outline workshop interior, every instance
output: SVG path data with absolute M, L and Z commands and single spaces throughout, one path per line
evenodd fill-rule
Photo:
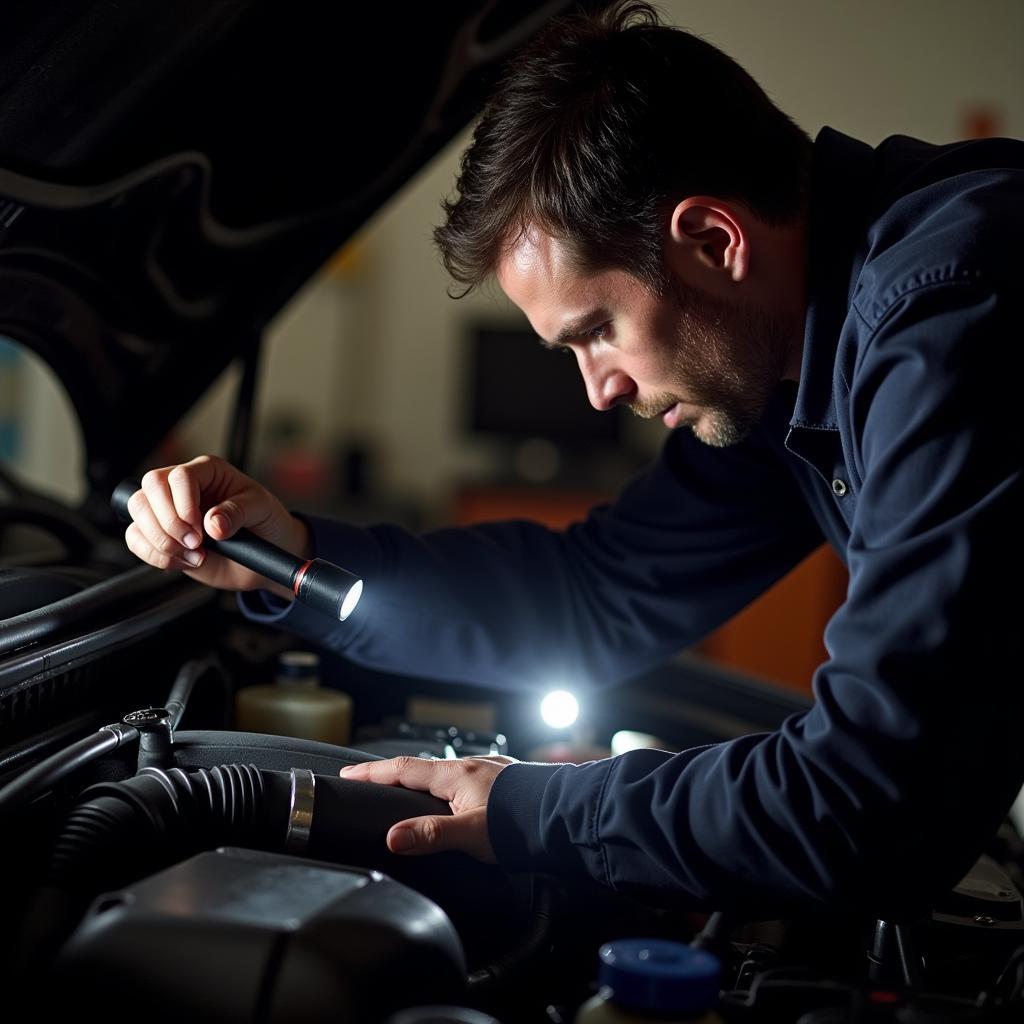
M 541 25 L 572 6 L 562 0 L 477 0 L 387 8 L 236 0 L 72 1 L 6 3 L 0 65 L 0 991 L 0 1016 L 327 1024 L 556 1024 L 573 1021 L 619 958 L 690 957 L 694 1020 L 777 1023 L 1015 1021 L 1024 1018 L 1024 807 L 1019 801 L 970 873 L 924 916 L 910 919 L 667 905 L 625 897 L 580 879 L 508 873 L 455 852 L 409 859 L 388 853 L 383 838 L 394 821 L 449 808 L 427 794 L 340 779 L 341 766 L 400 754 L 442 759 L 501 753 L 533 761 L 589 761 L 646 745 L 673 751 L 772 729 L 809 706 L 824 625 L 844 598 L 841 563 L 824 550 L 702 644 L 620 687 L 562 678 L 527 680 L 516 690 L 375 672 L 242 618 L 234 597 L 140 564 L 123 545 L 123 487 L 150 468 L 213 451 L 257 477 L 293 508 L 418 529 L 522 516 L 560 528 L 611 496 L 652 458 L 663 433 L 638 420 L 590 410 L 573 365 L 536 347 L 528 325 L 491 291 L 455 301 L 428 239 L 476 114 L 503 64 Z M 811 132 L 829 119 L 874 143 L 897 129 L 937 140 L 1024 132 L 1023 12 L 993 0 L 972 13 L 953 3 L 769 4 L 666 3 L 668 20 L 703 33 L 738 57 Z M 293 564 L 242 539 L 226 554 L 255 560 L 324 614 L 357 620 L 360 583 L 339 566 Z M 905 107 L 887 110 L 842 84 L 870 67 L 895 76 Z M 791 46 L 836 82 L 799 80 Z

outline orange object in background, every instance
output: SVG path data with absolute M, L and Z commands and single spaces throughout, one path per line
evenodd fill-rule
M 611 495 L 591 490 L 570 488 L 508 485 L 504 486 L 465 486 L 456 494 L 453 520 L 456 526 L 503 519 L 530 519 L 554 529 L 563 529 L 572 523 L 583 520 L 593 506 L 611 500 Z
M 813 672 L 827 657 L 822 638 L 825 625 L 844 600 L 849 576 L 843 564 L 831 549 L 823 545 L 777 584 L 695 647 L 694 651 L 727 666 L 785 685 L 810 696 Z M 463 488 L 456 497 L 453 519 L 457 526 L 496 519 L 527 518 L 559 530 L 584 518 L 590 508 L 612 496 L 593 492 L 557 488 L 481 486 Z
M 781 683 L 810 696 L 813 671 L 828 657 L 822 638 L 826 624 L 845 599 L 848 577 L 847 569 L 831 548 L 823 545 L 784 578 L 694 648 L 699 653 L 734 668 Z

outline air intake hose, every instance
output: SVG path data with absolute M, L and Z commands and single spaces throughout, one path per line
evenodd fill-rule
M 50 961 L 97 893 L 120 886 L 192 854 L 225 843 L 264 847 L 269 839 L 262 772 L 253 765 L 234 764 L 188 772 L 178 768 L 166 770 L 147 768 L 129 780 L 99 784 L 86 789 L 69 815 L 55 843 L 43 882 L 25 920 L 21 968 L 27 976 Z
M 427 794 L 322 776 L 295 769 L 290 773 L 260 769 L 251 764 L 227 764 L 198 770 L 145 768 L 128 780 L 96 784 L 83 792 L 56 840 L 42 886 L 25 923 L 24 958 L 38 962 L 48 960 L 81 917 L 96 893 L 116 888 L 204 850 L 225 844 L 283 852 L 299 852 L 314 858 L 337 861 L 342 852 L 348 864 L 394 865 L 396 875 L 414 880 L 429 867 L 388 854 L 383 840 L 390 825 L 404 817 L 451 813 L 447 804 Z M 317 813 L 305 830 L 297 829 L 296 778 L 316 789 Z M 471 876 L 488 870 L 472 861 L 460 870 Z

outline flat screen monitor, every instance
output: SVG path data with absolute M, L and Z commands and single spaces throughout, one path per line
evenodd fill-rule
M 543 438 L 564 449 L 577 449 L 618 444 L 621 434 L 621 420 L 624 410 L 619 408 L 600 413 L 590 405 L 576 361 L 571 352 L 555 352 L 542 348 L 534 332 L 528 328 L 485 326 L 470 330 L 468 350 L 468 427 L 471 432 L 517 440 Z

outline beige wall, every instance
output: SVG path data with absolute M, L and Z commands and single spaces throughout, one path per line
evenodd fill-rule
M 391 490 L 418 499 L 438 518 L 443 518 L 453 480 L 487 470 L 491 453 L 485 444 L 467 441 L 459 432 L 459 343 L 467 318 L 510 316 L 505 302 L 492 294 L 452 302 L 429 238 L 441 198 L 451 190 L 457 158 L 469 135 L 465 133 L 375 218 L 365 233 L 358 268 L 348 275 L 313 282 L 278 319 L 269 335 L 260 395 L 260 416 L 295 401 L 311 413 L 316 444 L 333 444 L 356 436 L 372 438 L 381 455 L 379 479 Z M 849 0 L 681 0 L 661 5 L 669 20 L 700 34 L 736 57 L 761 83 L 777 103 L 813 134 L 825 123 L 874 143 L 895 132 L 941 142 L 963 137 L 967 107 L 988 107 L 1002 119 L 1001 133 L 1024 138 L 1024 9 L 1020 0 Z M 227 415 L 225 384 L 182 427 L 188 451 L 221 450 Z M 660 425 L 636 423 L 650 446 L 660 440 Z M 700 99 L 680 96 L 679 125 L 685 127 L 687 105 Z M 69 473 L 71 458 L 35 476 Z M 48 443 L 34 445 L 35 451 L 53 451 Z

